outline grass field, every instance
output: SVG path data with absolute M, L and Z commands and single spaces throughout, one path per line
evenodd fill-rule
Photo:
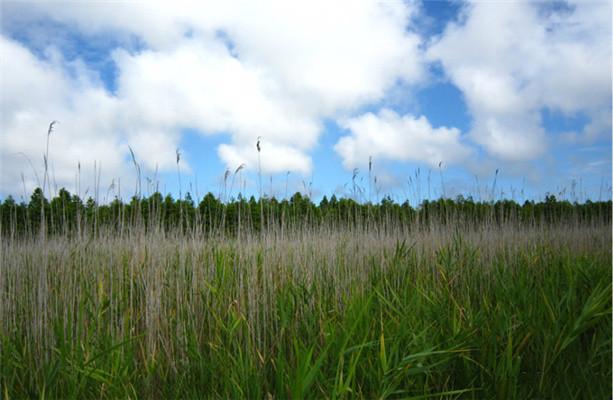
M 300 230 L 283 235 L 248 235 L 239 239 L 134 232 L 121 238 L 107 233 L 87 240 L 59 236 L 40 240 L 3 240 L 0 277 L 0 382 L 3 398 L 355 398 L 608 398 L 611 394 L 611 224 L 574 224 L 482 227 L 465 230 L 460 225 L 434 226 L 412 231 Z

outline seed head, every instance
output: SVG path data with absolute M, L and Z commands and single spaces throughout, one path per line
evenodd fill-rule
M 52 133 L 54 126 L 58 123 L 60 122 L 56 120 L 53 120 L 50 124 L 48 130 L 48 135 L 50 135 Z

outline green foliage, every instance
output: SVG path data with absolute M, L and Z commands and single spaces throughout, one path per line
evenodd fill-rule
M 611 396 L 611 202 L 568 203 L 549 195 L 543 203 L 503 201 L 485 203 L 463 198 L 424 201 L 417 209 L 386 197 L 378 204 L 362 204 L 348 198 L 324 197 L 318 206 L 298 192 L 288 200 L 243 198 L 222 202 L 209 192 L 199 203 L 188 193 L 181 200 L 159 194 L 99 205 L 92 197 L 83 200 L 63 189 L 49 202 L 37 188 L 26 205 L 8 197 L 0 206 L 0 391 L 2 398 L 414 398 L 606 398 Z
M 528 226 L 577 223 L 598 224 L 611 222 L 612 202 L 587 202 L 582 204 L 559 201 L 551 194 L 539 204 L 528 200 L 522 205 L 510 200 L 500 200 L 496 202 L 476 202 L 470 198 L 426 200 L 415 209 L 408 202 L 400 204 L 385 196 L 378 204 L 362 204 L 348 198 L 324 197 L 318 206 L 305 196 L 297 192 L 288 200 L 279 201 L 275 198 L 247 199 L 240 197 L 224 203 L 209 192 L 197 205 L 189 193 L 182 199 L 173 199 L 169 194 L 164 198 L 157 192 L 148 197 L 132 197 L 127 204 L 116 198 L 107 204 L 99 204 L 91 197 L 83 204 L 81 199 L 63 189 L 50 202 L 45 198 L 41 189 L 35 189 L 28 203 L 17 204 L 10 195 L 0 206 L 0 234 L 4 237 L 20 238 L 31 237 L 40 232 L 43 220 L 48 234 L 77 235 L 90 234 L 99 235 L 101 230 L 110 230 L 117 234 L 124 234 L 131 230 L 175 232 L 203 235 L 237 236 L 254 233 L 320 228 L 372 230 L 389 229 L 406 229 L 452 225 L 459 222 L 468 228 L 487 224 L 500 227 L 512 223 Z
M 488 228 L 475 234 L 457 228 L 439 236 L 393 234 L 387 238 L 371 234 L 340 231 L 305 234 L 302 239 L 228 240 L 177 240 L 142 231 L 127 239 L 107 236 L 87 241 L 64 236 L 35 243 L 3 242 L 1 275 L 0 386 L 3 398 L 375 398 L 606 398 L 611 396 L 611 269 L 610 224 L 593 231 L 575 225 L 575 237 L 556 228 L 523 231 L 528 243 L 501 240 L 507 232 Z M 146 204 L 134 203 L 126 207 L 145 207 L 165 222 L 168 210 L 160 211 L 161 197 Z M 205 196 L 203 222 L 218 204 Z M 227 205 L 242 209 L 250 203 L 246 201 Z M 307 203 L 295 195 L 293 205 Z M 483 231 L 492 237 L 484 243 Z

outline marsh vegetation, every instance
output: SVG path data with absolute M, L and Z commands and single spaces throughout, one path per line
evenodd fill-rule
M 63 192 L 49 202 L 37 190 L 28 204 L 18 204 L 9 199 L 2 204 L 0 292 L 0 382 L 3 398 L 347 398 L 605 398 L 611 395 L 611 202 L 576 204 L 549 199 L 542 203 L 450 201 L 425 202 L 418 208 L 389 201 L 361 204 L 349 199 L 327 200 L 316 206 L 307 197 L 296 195 L 289 201 L 239 199 L 228 203 L 207 195 L 197 206 L 190 200 L 176 201 L 156 195 L 124 204 L 118 200 L 101 206 Z

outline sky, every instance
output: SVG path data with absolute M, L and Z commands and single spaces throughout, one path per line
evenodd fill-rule
M 123 199 L 157 190 L 179 197 L 189 192 L 196 201 L 209 191 L 225 200 L 240 194 L 286 197 L 299 190 L 317 200 L 326 195 L 353 197 L 360 201 L 379 201 L 385 196 L 415 204 L 426 198 L 468 196 L 485 201 L 504 197 L 521 202 L 551 194 L 572 201 L 611 199 L 612 82 L 611 77 L 611 1 L 332 1 L 117 2 L 7 1 L 0 2 L 0 197 L 28 198 L 32 190 L 44 183 L 44 158 L 49 138 L 47 193 L 54 194 L 60 188 L 105 202 L 119 195 Z M 58 121 L 49 135 L 49 122 Z

